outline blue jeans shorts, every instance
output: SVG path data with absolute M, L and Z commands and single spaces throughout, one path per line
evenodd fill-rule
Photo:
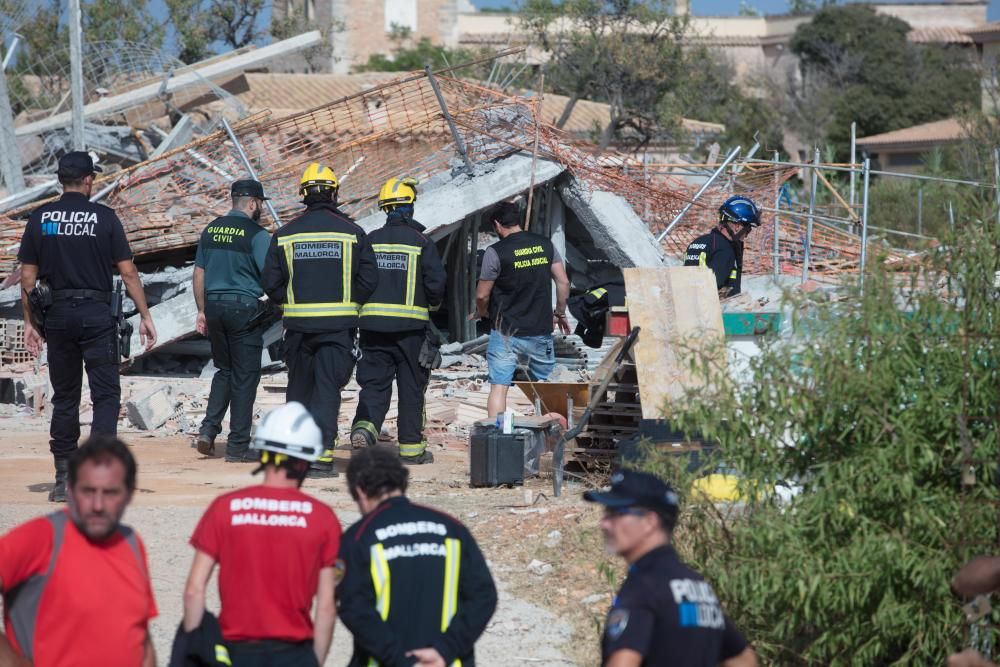
M 517 367 L 526 368 L 532 381 L 545 381 L 551 373 L 555 365 L 554 343 L 552 335 L 529 336 L 525 337 L 507 336 L 495 330 L 491 332 L 486 354 L 488 365 L 488 376 L 490 384 L 511 386 Z

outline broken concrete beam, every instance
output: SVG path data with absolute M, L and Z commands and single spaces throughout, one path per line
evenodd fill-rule
M 611 262 L 620 268 L 663 266 L 666 259 L 658 243 L 648 228 L 625 199 L 615 194 L 598 190 L 589 192 L 574 179 L 569 179 L 558 186 L 559 193 L 563 201 L 574 213 L 591 235 L 595 245 L 603 251 Z
M 162 425 L 175 414 L 181 402 L 173 397 L 171 385 L 162 385 L 126 402 L 126 414 L 131 423 L 138 428 L 145 430 L 154 430 Z
M 156 349 L 194 334 L 197 314 L 197 308 L 192 291 L 186 291 L 150 308 L 150 312 L 157 332 L 157 340 L 155 346 L 150 349 L 145 349 L 140 340 L 139 333 L 140 318 L 137 314 L 127 319 L 133 324 L 133 334 L 131 340 L 131 350 L 130 360 L 134 360 Z
M 530 155 L 513 154 L 488 165 L 490 169 L 472 176 L 463 173 L 435 187 L 429 184 L 427 189 L 421 188 L 420 196 L 415 204 L 414 217 L 426 227 L 425 234 L 436 240 L 447 236 L 470 215 L 488 208 L 499 202 L 526 191 L 531 187 L 532 160 Z M 561 174 L 565 170 L 561 164 L 538 158 L 535 168 L 535 187 L 539 186 Z M 361 219 L 357 223 L 369 233 L 385 224 L 385 214 L 380 212 Z

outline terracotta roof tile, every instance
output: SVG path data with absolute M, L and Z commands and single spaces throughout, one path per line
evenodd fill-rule
M 975 43 L 973 39 L 964 28 L 941 26 L 943 27 L 936 27 L 911 30 L 907 36 L 908 40 L 912 43 L 963 44 L 970 44 Z
M 907 145 L 922 145 L 944 143 L 960 141 L 966 136 L 965 130 L 957 118 L 950 118 L 944 120 L 936 121 L 862 138 L 857 140 L 857 145 L 873 150 L 882 147 L 887 147 Z

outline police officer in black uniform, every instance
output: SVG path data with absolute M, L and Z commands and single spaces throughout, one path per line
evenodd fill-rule
M 100 171 L 87 152 L 73 151 L 59 159 L 57 175 L 65 193 L 58 200 L 41 206 L 30 215 L 19 250 L 26 347 L 36 355 L 40 353 L 43 340 L 48 342 L 48 367 L 53 388 L 50 445 L 56 471 L 55 482 L 48 499 L 57 503 L 65 501 L 68 458 L 77 447 L 80 432 L 79 413 L 82 379 L 81 364 L 86 367 L 93 406 L 92 434 L 116 435 L 120 404 L 118 325 L 111 313 L 113 282 L 112 267 L 116 267 L 141 317 L 140 340 L 148 347 L 155 345 L 156 333 L 122 223 L 112 209 L 90 201 L 95 172 Z M 42 292 L 51 290 L 51 302 L 43 296 L 44 306 L 33 308 L 29 295 L 39 281 Z M 38 329 L 32 320 L 45 323 Z
M 602 664 L 606 667 L 633 667 L 663 665 L 682 667 L 705 667 L 719 665 L 730 667 L 756 667 L 757 661 L 754 653 L 740 633 L 726 617 L 712 588 L 699 574 L 681 562 L 671 543 L 679 509 L 677 494 L 654 475 L 626 470 L 613 473 L 611 490 L 604 492 L 587 491 L 584 499 L 606 506 L 601 526 L 608 547 L 624 558 L 629 565 L 628 575 L 609 611 L 602 641 Z
M 263 340 L 261 328 L 252 322 L 261 307 L 260 299 L 263 295 L 261 276 L 270 239 L 268 232 L 259 224 L 266 198 L 261 183 L 255 180 L 238 180 L 231 185 L 232 211 L 211 222 L 203 231 L 198 245 L 193 280 L 194 294 L 198 310 L 196 329 L 209 338 L 216 372 L 213 376 L 207 408 L 196 442 L 199 454 L 213 455 L 215 439 L 220 432 L 225 412 L 230 408 L 230 430 L 225 453 L 225 461 L 255 463 L 259 458 L 250 449 L 253 406 L 260 377 Z
M 466 527 L 455 518 L 431 508 L 411 503 L 405 496 L 409 473 L 390 448 L 372 447 L 354 453 L 347 469 L 348 489 L 364 516 L 343 534 L 340 545 L 341 580 L 337 589 L 338 616 L 354 637 L 354 652 L 348 667 L 365 667 L 372 664 L 400 666 L 418 664 L 474 667 L 474 645 L 486 627 L 497 606 L 497 589 L 480 549 Z
M 274 234 L 269 247 L 262 285 L 271 300 L 282 307 L 285 330 L 285 358 L 289 371 L 286 400 L 303 403 L 314 417 L 322 432 L 326 449 L 320 459 L 311 465 L 310 477 L 335 476 L 332 450 L 336 447 L 342 387 L 350 380 L 355 365 L 354 348 L 360 306 L 369 299 L 378 281 L 376 262 L 364 231 L 337 207 L 338 180 L 329 166 L 312 163 L 305 171 L 300 181 L 300 190 L 306 210 Z
M 423 437 L 424 394 L 430 377 L 429 364 L 421 364 L 421 351 L 430 340 L 428 330 L 430 310 L 437 308 L 443 300 L 447 277 L 435 244 L 417 229 L 423 227 L 413 220 L 413 210 L 416 197 L 416 182 L 411 179 L 390 178 L 380 190 L 378 207 L 387 213 L 386 225 L 368 235 L 378 265 L 379 275 L 377 289 L 361 308 L 359 324 L 362 355 L 357 367 L 357 381 L 362 386 L 351 435 L 352 445 L 356 448 L 375 445 L 390 404 L 393 379 L 397 382 L 399 400 L 398 433 L 399 453 L 403 463 L 418 464 L 433 462 L 433 457 Z
M 719 208 L 719 222 L 716 228 L 692 241 L 687 248 L 684 266 L 701 266 L 710 268 L 715 275 L 720 298 L 735 296 L 741 292 L 741 284 L 743 265 L 744 241 L 753 229 L 760 226 L 760 211 L 756 204 L 747 197 L 734 196 L 727 199 Z

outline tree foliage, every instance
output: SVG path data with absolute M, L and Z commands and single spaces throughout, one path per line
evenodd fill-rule
M 671 1 L 663 0 L 525 0 L 521 16 L 521 24 L 551 56 L 547 85 L 571 98 L 557 125 L 561 126 L 567 121 L 576 102 L 581 99 L 590 99 L 607 103 L 610 107 L 610 121 L 601 133 L 600 148 L 606 148 L 615 134 L 627 128 L 638 135 L 640 143 L 648 141 L 658 123 L 657 106 L 663 94 L 673 88 L 686 69 L 685 61 L 680 39 L 688 29 L 688 17 L 673 15 Z
M 261 27 L 261 19 L 268 3 L 263 0 L 165 0 L 170 22 L 174 29 L 179 59 L 186 63 L 192 63 L 212 55 L 213 44 L 220 43 L 231 49 L 237 49 L 260 42 L 268 34 Z
M 801 61 L 801 80 L 788 81 L 790 107 L 789 116 L 792 127 L 807 140 L 819 145 L 826 143 L 839 147 L 848 146 L 851 121 L 857 121 L 859 136 L 876 134 L 948 117 L 979 101 L 979 78 L 968 52 L 941 46 L 912 44 L 906 39 L 910 26 L 897 18 L 878 13 L 868 5 L 825 6 L 808 22 L 798 27 L 789 46 Z M 844 157 L 847 148 L 840 148 L 840 157 Z
M 425 36 L 413 41 L 409 29 L 394 26 L 390 36 L 394 46 L 390 55 L 378 54 L 371 55 L 366 63 L 356 68 L 360 72 L 370 71 L 391 72 L 400 72 L 422 70 L 428 63 L 434 68 L 446 67 L 470 59 L 473 52 L 467 49 L 458 48 L 456 49 L 433 43 L 430 38 Z
M 993 208 L 983 207 L 982 222 L 967 219 L 958 233 L 946 235 L 941 251 L 928 255 L 926 268 L 905 281 L 874 264 L 861 291 L 852 285 L 843 301 L 795 298 L 790 337 L 771 341 L 751 363 L 743 383 L 735 384 L 723 370 L 694 362 L 717 389 L 690 396 L 675 413 L 685 431 L 718 445 L 719 459 L 739 472 L 745 505 L 738 515 L 723 515 L 702 499 L 689 496 L 678 544 L 715 587 L 732 618 L 754 643 L 765 665 L 935 665 L 964 642 L 964 621 L 958 602 L 949 594 L 948 581 L 959 565 L 975 554 L 997 551 L 999 484 L 995 476 L 1000 448 L 1000 285 L 1000 233 Z M 773 489 L 780 484 L 797 484 L 802 491 L 790 501 L 779 502 Z M 678 468 L 678 459 L 659 455 L 646 464 L 660 471 Z

